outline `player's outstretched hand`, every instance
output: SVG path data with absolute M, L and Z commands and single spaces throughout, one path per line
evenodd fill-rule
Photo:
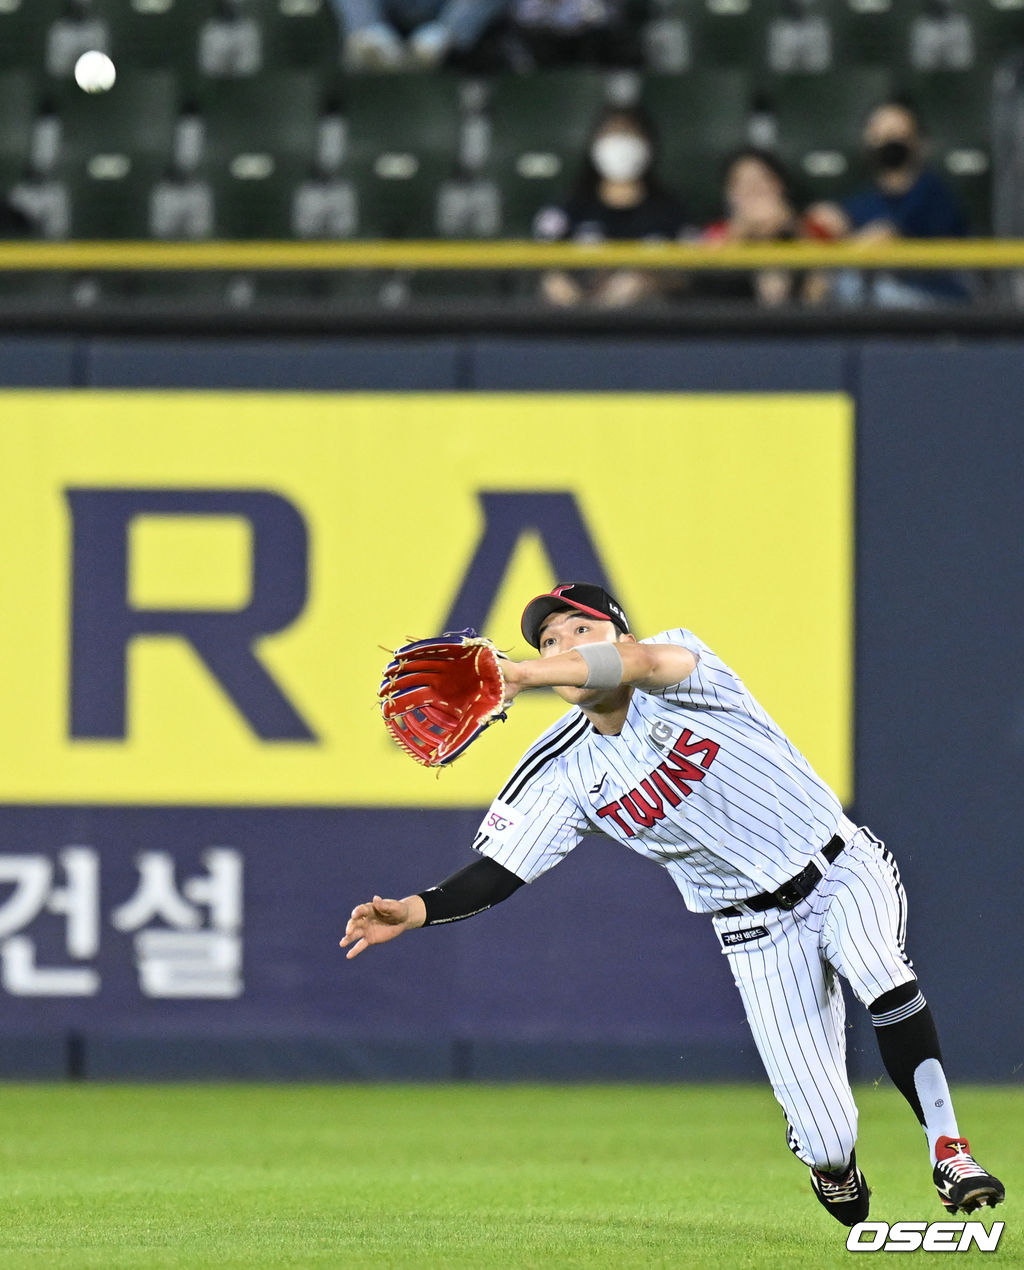
M 374 896 L 371 902 L 358 905 L 353 910 L 340 943 L 341 948 L 350 948 L 345 958 L 350 959 L 358 955 L 369 946 L 390 941 L 408 929 L 413 929 L 423 925 L 425 910 L 422 900 L 416 895 L 402 900 L 389 899 Z

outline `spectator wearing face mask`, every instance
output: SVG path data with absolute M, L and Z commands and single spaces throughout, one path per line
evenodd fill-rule
M 798 239 L 820 239 L 828 236 L 824 230 L 798 213 L 787 169 L 773 153 L 754 147 L 745 147 L 733 153 L 723 165 L 722 195 L 725 217 L 703 230 L 701 241 L 711 246 L 730 243 L 790 241 Z M 697 284 L 698 292 L 711 298 L 734 298 L 751 300 L 769 306 L 792 302 L 816 303 L 824 297 L 828 286 L 821 273 L 781 269 L 766 269 L 745 273 L 706 273 Z
M 605 113 L 592 133 L 576 188 L 563 205 L 544 207 L 534 219 L 534 235 L 541 240 L 598 243 L 607 240 L 669 241 L 681 238 L 688 229 L 683 203 L 663 186 L 656 174 L 656 139 L 653 125 L 642 110 L 617 108 Z M 569 306 L 587 303 L 601 307 L 627 306 L 664 294 L 667 280 L 657 273 L 624 269 L 573 275 L 560 271 L 546 273 L 541 280 L 541 294 L 550 304 Z
M 893 100 L 881 104 L 870 113 L 862 134 L 865 159 L 871 174 L 871 182 L 840 204 L 820 204 L 811 210 L 812 219 L 836 237 L 849 237 L 865 241 L 883 241 L 904 238 L 953 238 L 967 236 L 967 223 L 950 189 L 926 162 L 926 148 L 920 120 L 915 110 L 906 102 Z M 848 303 L 871 303 L 886 307 L 927 307 L 941 303 L 962 303 L 970 298 L 970 289 L 964 275 L 951 271 L 878 271 L 867 275 L 847 270 L 837 278 L 836 298 Z

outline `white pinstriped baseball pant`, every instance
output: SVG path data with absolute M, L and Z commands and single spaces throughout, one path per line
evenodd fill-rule
M 837 975 L 845 977 L 865 1007 L 886 992 L 916 978 L 905 954 L 906 897 L 894 859 L 881 842 L 844 819 L 839 831 L 849 844 L 830 866 L 820 855 L 816 860 L 828 872 L 812 893 L 789 912 L 778 910 L 712 919 L 729 962 L 760 1057 L 790 1126 L 789 1146 L 803 1163 L 829 1170 L 841 1168 L 849 1159 L 856 1140 L 857 1113 L 846 1068 L 845 1007 Z M 744 942 L 725 943 L 725 937 L 746 932 Z

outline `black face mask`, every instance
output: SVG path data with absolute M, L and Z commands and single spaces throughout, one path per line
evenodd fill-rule
M 891 140 L 869 149 L 868 153 L 872 164 L 876 168 L 883 171 L 895 170 L 905 166 L 912 156 L 912 151 L 910 146 L 907 142 L 899 140 Z

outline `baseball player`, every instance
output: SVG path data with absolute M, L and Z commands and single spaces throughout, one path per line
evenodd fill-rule
M 974 1159 L 956 1120 L 931 1013 L 905 952 L 906 898 L 895 861 L 881 841 L 845 817 L 838 799 L 726 664 L 692 632 L 674 628 L 638 643 L 618 602 L 598 585 L 569 582 L 529 601 L 522 616 L 522 633 L 540 658 L 501 664 L 509 700 L 525 690 L 549 686 L 572 707 L 529 748 L 485 816 L 473 845 L 480 858 L 436 886 L 401 900 L 376 897 L 354 908 L 341 943 L 351 958 L 410 929 L 460 920 L 494 906 L 559 862 L 589 832 L 598 831 L 666 867 L 691 912 L 709 913 L 740 993 L 751 1032 L 788 1126 L 787 1145 L 809 1169 L 811 1188 L 828 1213 L 848 1227 L 868 1218 L 869 1190 L 855 1156 L 857 1113 L 846 1068 L 842 975 L 870 1012 L 884 1065 L 924 1128 L 939 1199 L 950 1214 L 1002 1202 L 1004 1186 Z

